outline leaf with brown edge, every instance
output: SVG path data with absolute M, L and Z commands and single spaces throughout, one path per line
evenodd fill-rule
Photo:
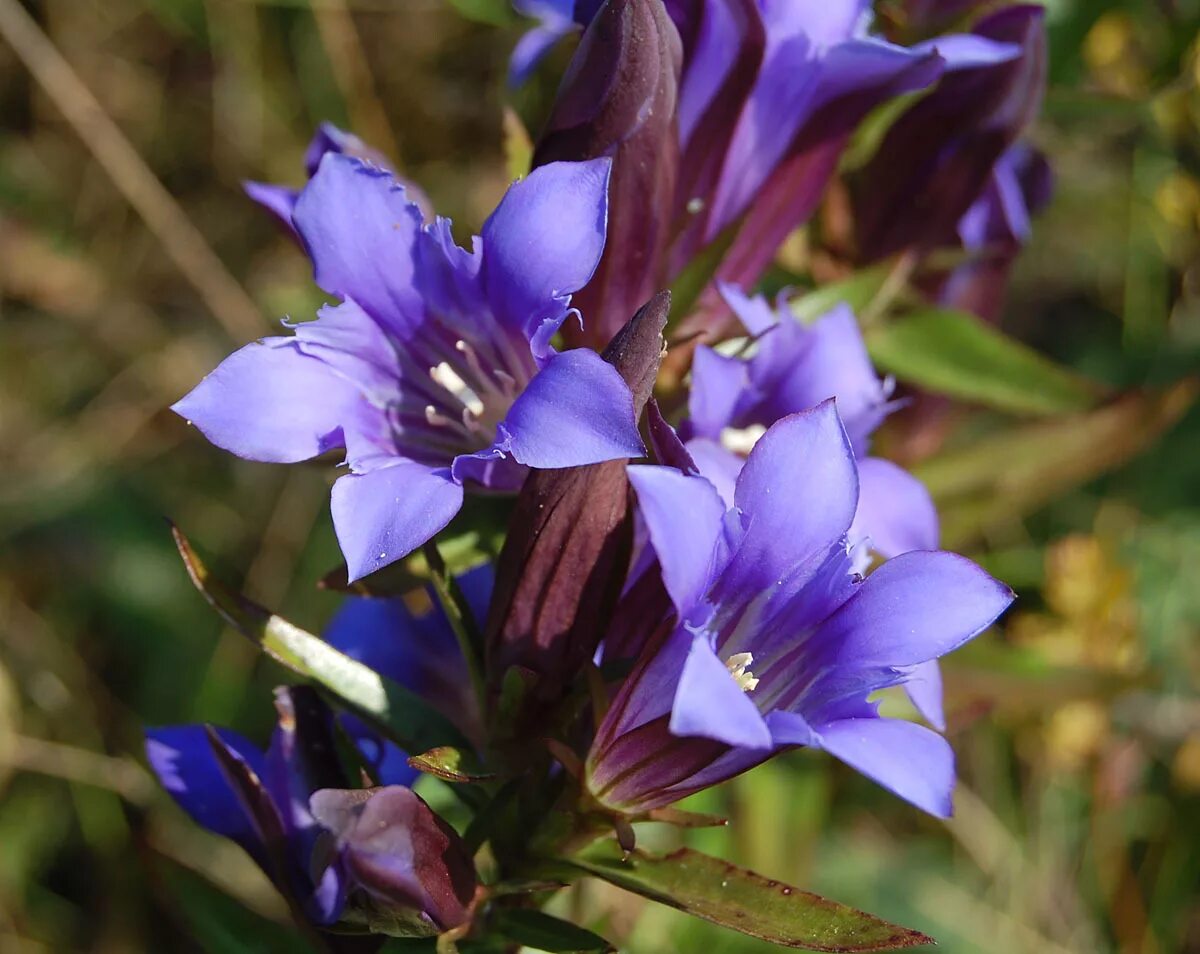
M 959 550 L 1028 515 L 1067 492 L 1134 459 L 1174 426 L 1200 400 L 1200 379 L 1187 378 L 1160 392 L 1131 392 L 1087 413 L 1023 424 L 972 441 L 961 448 L 948 450 L 914 467 L 914 474 L 929 488 L 942 518 L 942 546 Z
M 271 657 L 298 675 L 317 684 L 372 724 L 383 734 L 409 751 L 425 751 L 444 744 L 469 749 L 469 744 L 451 722 L 414 693 L 337 650 L 319 638 L 302 630 L 243 596 L 212 575 L 181 531 L 173 525 L 172 533 L 189 575 L 204 597 L 231 626 L 250 639 Z
M 416 756 L 410 757 L 407 761 L 410 766 L 422 772 L 452 783 L 477 783 L 494 780 L 497 776 L 479 766 L 473 756 L 459 749 L 448 746 L 441 746 Z
M 632 545 L 629 490 L 623 459 L 583 467 L 531 472 L 518 498 L 506 541 L 497 564 L 496 580 L 486 628 L 486 655 L 490 691 L 497 696 L 514 666 L 528 674 L 519 705 L 521 718 L 536 719 L 539 707 L 556 702 L 590 660 L 604 634 L 623 585 Z M 630 386 L 639 418 L 651 392 L 664 348 L 663 331 L 670 308 L 670 295 L 662 292 L 645 305 L 610 343 L 603 356 L 616 367 Z
M 728 819 L 720 816 L 684 811 L 669 807 L 650 810 L 642 820 L 662 823 L 682 828 L 693 828 L 726 827 L 729 823 Z
M 850 907 L 786 885 L 728 863 L 685 848 L 662 857 L 635 850 L 623 859 L 621 850 L 612 840 L 595 844 L 567 861 L 585 872 L 631 892 L 711 922 L 784 947 L 829 952 L 859 952 L 903 949 L 934 943 L 927 935 L 890 923 Z
M 286 836 L 283 823 L 278 810 L 263 782 L 244 760 L 227 745 L 211 725 L 205 725 L 205 731 L 209 746 L 221 772 L 243 808 L 264 848 L 269 875 L 277 885 L 286 887 L 289 882 Z M 282 891 L 289 902 L 295 908 L 295 900 L 287 890 Z

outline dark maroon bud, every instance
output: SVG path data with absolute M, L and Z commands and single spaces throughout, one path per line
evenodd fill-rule
M 408 788 L 401 786 L 362 790 L 325 789 L 314 793 L 309 807 L 315 819 L 335 836 L 343 863 L 353 885 L 370 896 L 372 921 L 388 920 L 389 932 L 406 936 L 431 936 L 468 923 L 477 882 L 472 857 L 457 833 Z
M 609 219 L 605 253 L 590 283 L 572 299 L 583 315 L 583 330 L 571 322 L 562 329 L 571 344 L 602 348 L 623 325 L 631 314 L 661 286 L 666 247 L 669 240 L 679 155 L 676 113 L 681 54 L 679 34 L 660 0 L 607 0 L 588 27 L 561 86 L 557 101 L 534 155 L 534 167 L 557 161 L 611 157 L 614 161 L 609 190 Z
M 519 667 L 533 675 L 532 695 L 543 702 L 557 701 L 594 654 L 607 627 L 627 574 L 632 542 L 629 494 L 625 460 L 575 468 L 532 472 L 522 489 L 500 558 L 487 627 L 487 663 L 492 689 L 497 691 L 510 667 Z M 648 399 L 663 352 L 663 333 L 670 307 L 670 294 L 663 293 L 650 300 L 612 341 L 603 356 L 619 370 L 633 392 L 639 417 Z

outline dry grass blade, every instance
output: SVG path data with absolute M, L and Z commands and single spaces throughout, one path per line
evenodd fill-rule
M 261 319 L 253 301 L 216 255 L 210 245 L 35 20 L 23 8 L 17 0 L 0 0 L 0 34 L 61 112 L 109 176 L 228 333 L 240 343 L 261 336 Z

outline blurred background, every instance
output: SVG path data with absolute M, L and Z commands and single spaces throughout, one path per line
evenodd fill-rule
M 185 579 L 163 518 L 171 518 L 253 597 L 316 629 L 338 602 L 314 583 L 339 561 L 327 511 L 328 469 L 246 464 L 215 450 L 165 409 L 236 345 L 270 332 L 283 314 L 308 315 L 317 302 L 305 258 L 240 191 L 243 178 L 301 183 L 303 147 L 317 122 L 330 119 L 382 149 L 469 235 L 506 187 L 504 102 L 536 132 L 567 50 L 515 97 L 503 89 L 508 53 L 523 28 L 500 2 L 465 0 L 0 0 L 0 951 L 306 951 L 269 886 L 240 850 L 195 828 L 149 778 L 141 754 L 142 725 L 210 720 L 264 741 L 274 716 L 268 690 L 283 674 L 220 624 Z M 936 457 L 910 461 L 944 506 L 947 538 L 1018 589 L 1021 600 L 1002 625 L 947 665 L 951 739 L 961 759 L 956 818 L 935 823 L 827 758 L 796 753 L 687 806 L 730 815 L 730 828 L 688 835 L 695 846 L 935 935 L 945 952 L 1200 952 L 1200 409 L 1200 4 L 1194 0 L 1058 0 L 1048 4 L 1052 83 L 1034 139 L 1054 164 L 1058 189 L 1017 269 L 1004 329 L 1123 395 L 1079 416 L 1037 421 L 965 406 Z M 566 895 L 557 903 L 637 953 L 766 951 L 766 947 L 597 885 Z M 651 831 L 649 841 L 666 847 L 676 835 Z

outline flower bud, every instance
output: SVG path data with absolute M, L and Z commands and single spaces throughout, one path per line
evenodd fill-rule
M 366 895 L 351 901 L 351 907 L 368 919 L 372 926 L 398 936 L 432 936 L 463 925 L 471 918 L 471 905 L 477 884 L 472 858 L 458 834 L 407 787 L 394 786 L 365 790 L 324 789 L 315 793 L 309 802 L 313 817 L 334 835 L 341 859 L 352 884 Z
M 629 318 L 660 286 L 671 222 L 679 155 L 676 112 L 681 53 L 678 33 L 660 0 L 608 0 L 586 31 L 559 92 L 553 111 L 532 160 L 535 168 L 555 161 L 612 157 L 614 162 L 609 189 L 608 235 L 604 255 L 589 284 L 573 300 L 584 316 L 583 331 L 570 323 L 562 330 L 570 342 L 601 349 Z
M 956 245 L 958 223 L 986 189 L 997 162 L 1025 130 L 1039 108 L 1045 84 L 1045 47 L 1044 8 L 1032 4 L 1006 8 L 980 22 L 972 32 L 980 38 L 1019 46 L 1019 57 L 948 71 L 936 90 L 908 110 L 890 129 L 873 160 L 862 171 L 852 186 L 859 257 L 864 262 L 876 261 L 903 250 Z

